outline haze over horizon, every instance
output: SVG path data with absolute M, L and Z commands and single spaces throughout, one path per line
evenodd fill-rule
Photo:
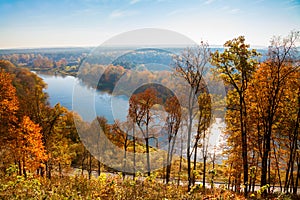
M 29 1 L 11 0 L 0 0 L 0 49 L 15 48 L 73 47 L 97 46 L 114 36 L 124 32 L 142 28 L 155 28 L 172 30 L 188 37 L 196 42 L 207 41 L 211 46 L 224 44 L 224 42 L 240 35 L 244 35 L 247 43 L 253 46 L 268 46 L 272 36 L 285 36 L 292 30 L 300 30 L 300 0 L 294 0 L 275 1 L 267 0 L 242 1 L 234 0 L 225 1 L 219 0 L 191 0 L 187 2 L 180 0 L 111 0 L 79 0 L 43 1 L 33 0 Z

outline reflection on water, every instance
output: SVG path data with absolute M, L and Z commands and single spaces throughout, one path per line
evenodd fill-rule
M 108 121 L 108 123 L 113 123 L 114 119 L 118 119 L 122 121 L 126 119 L 128 107 L 128 98 L 125 96 L 119 96 L 113 97 L 114 105 L 118 107 L 114 109 L 114 113 L 112 113 L 112 102 L 111 104 L 112 96 L 105 92 L 97 91 L 81 83 L 82 84 L 78 84 L 81 90 L 85 90 L 89 95 L 84 95 L 80 97 L 84 102 L 84 98 L 94 98 L 95 105 L 83 104 L 81 105 L 81 109 L 83 110 L 82 114 L 82 118 L 87 121 L 92 121 L 91 115 L 88 114 L 84 115 L 84 110 L 89 110 L 86 108 L 94 107 L 97 116 L 104 116 Z M 53 106 L 58 103 L 70 110 L 72 110 L 72 106 L 73 90 L 75 83 L 82 82 L 78 78 L 71 76 L 58 76 L 52 75 L 38 74 L 45 82 L 48 86 L 45 92 L 47 92 L 49 96 L 49 101 L 52 107 Z

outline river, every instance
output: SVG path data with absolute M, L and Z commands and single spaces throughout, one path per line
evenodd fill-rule
M 129 106 L 128 101 L 128 97 L 124 96 L 116 96 L 112 97 L 109 93 L 105 92 L 98 91 L 89 87 L 81 82 L 78 78 L 71 76 L 49 75 L 42 74 L 38 74 L 39 78 L 40 76 L 48 86 L 44 91 L 48 93 L 51 106 L 55 106 L 55 104 L 59 103 L 63 106 L 70 110 L 74 110 L 75 107 L 75 112 L 79 113 L 83 120 L 91 122 L 97 116 L 101 116 L 105 117 L 110 124 L 114 123 L 114 120 L 126 121 Z M 211 134 L 209 138 L 209 148 L 211 152 L 214 151 L 214 147 L 223 142 L 223 137 L 221 133 L 225 125 L 224 121 L 218 118 L 210 127 Z M 77 98 L 81 98 L 80 100 L 75 102 L 81 102 L 80 106 L 73 106 L 73 92 L 74 88 L 82 91 L 82 95 L 77 96 Z M 95 102 L 92 106 L 90 102 Z M 89 98 L 95 98 L 91 101 Z M 91 109 L 94 113 L 90 113 Z M 93 110 L 93 106 L 95 109 Z
M 127 112 L 123 112 L 128 109 L 128 98 L 125 96 L 117 96 L 113 98 L 116 103 L 113 104 L 118 106 L 118 108 L 114 110 L 114 116 L 112 110 L 112 106 L 111 99 L 112 101 L 112 96 L 106 92 L 97 91 L 97 90 L 90 88 L 81 82 L 78 78 L 71 76 L 49 75 L 41 74 L 37 73 L 38 76 L 41 77 L 48 86 L 45 90 L 49 96 L 49 101 L 51 106 L 54 106 L 58 103 L 70 110 L 73 110 L 73 90 L 76 83 L 76 88 L 80 87 L 79 89 L 89 94 L 88 96 L 94 98 L 95 105 L 84 104 L 80 105 L 82 110 L 87 110 L 91 107 L 95 107 L 95 111 L 97 116 L 104 116 L 108 121 L 108 123 L 114 123 L 114 118 L 122 121 L 126 119 Z M 80 114 L 84 121 L 91 121 L 94 119 L 89 115 L 85 115 L 84 112 L 80 113 Z M 85 96 L 79 98 L 87 98 L 86 94 Z

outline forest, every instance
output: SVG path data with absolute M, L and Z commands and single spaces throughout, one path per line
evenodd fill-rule
M 129 64 L 123 56 L 111 64 L 97 64 L 97 58 L 85 59 L 87 55 L 86 49 L 75 51 L 77 55 L 62 53 L 46 54 L 6 52 L 1 54 L 0 71 L 0 199 L 300 199 L 300 189 L 300 80 L 299 31 L 292 31 L 287 37 L 273 36 L 267 51 L 262 51 L 251 48 L 243 35 L 225 42 L 224 48 L 212 50 L 207 42 L 202 42 L 198 45 L 180 50 L 171 60 L 168 53 L 162 52 L 163 56 L 159 56 L 151 51 L 151 56 L 140 58 L 138 52 L 129 58 L 136 61 Z M 44 70 L 76 76 L 89 86 L 118 95 L 126 95 L 130 98 L 126 122 L 117 121 L 110 125 L 104 117 L 99 116 L 91 122 L 86 122 L 76 113 L 65 108 L 59 104 L 50 107 L 48 94 L 44 91 L 47 86 L 39 76 L 31 71 Z M 226 126 L 224 133 L 221 162 L 216 162 L 215 155 L 208 151 L 208 140 L 211 123 L 224 115 Z M 170 69 L 148 70 L 139 63 L 152 57 L 161 62 L 171 63 Z M 215 95 L 210 89 L 212 84 L 219 89 L 217 78 L 221 80 L 225 90 L 225 95 Z M 163 141 L 166 149 L 158 148 L 158 141 Z M 157 117 L 160 110 L 165 110 L 161 117 Z M 126 84 L 117 85 L 121 78 Z M 142 87 L 135 87 L 146 82 Z

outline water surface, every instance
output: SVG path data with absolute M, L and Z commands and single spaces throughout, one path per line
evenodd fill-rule
M 109 123 L 113 123 L 114 119 L 125 120 L 127 115 L 128 105 L 128 98 L 125 96 L 118 96 L 114 97 L 114 110 L 113 108 L 114 114 L 112 112 L 112 96 L 105 92 L 98 91 L 94 89 L 90 88 L 81 82 L 78 78 L 71 76 L 49 75 L 42 74 L 38 74 L 44 81 L 48 86 L 45 92 L 47 92 L 49 96 L 49 101 L 52 107 L 58 103 L 70 110 L 73 110 L 73 92 L 75 84 L 77 89 L 84 91 L 84 95 L 80 96 L 81 100 L 79 101 L 84 102 L 88 98 L 94 98 L 94 106 L 89 103 L 81 103 L 80 114 L 83 119 L 87 121 L 92 121 L 93 119 L 90 114 L 83 112 L 86 110 L 90 110 L 91 106 L 93 108 L 96 116 L 103 116 L 107 119 Z

